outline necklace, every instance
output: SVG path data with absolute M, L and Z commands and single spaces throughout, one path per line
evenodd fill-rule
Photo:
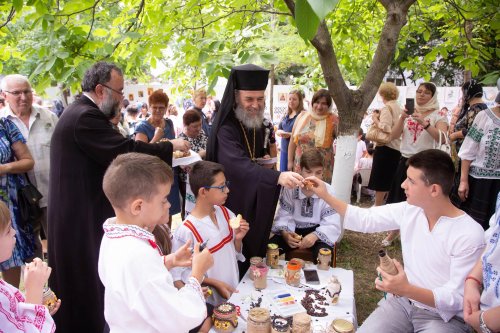
M 246 132 L 241 122 L 241 121 L 239 122 L 242 129 L 247 147 L 250 157 L 252 161 L 255 161 L 255 139 L 256 131 L 254 127 L 253 129 L 253 149 L 251 152 L 249 142 L 247 137 Z

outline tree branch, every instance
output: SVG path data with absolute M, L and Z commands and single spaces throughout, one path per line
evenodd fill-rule
M 15 10 L 13 6 L 12 6 L 10 11 L 7 17 L 5 22 L 4 23 L 0 25 L 0 29 L 7 25 L 13 18 L 15 14 Z
M 379 40 L 376 51 L 366 77 L 358 89 L 363 96 L 362 109 L 366 110 L 375 96 L 379 86 L 382 81 L 384 76 L 394 57 L 395 52 L 401 29 L 406 24 L 409 7 L 417 0 L 407 0 L 403 1 L 393 0 L 379 0 L 387 10 L 387 16 Z
M 95 10 L 95 9 L 97 5 L 100 1 L 101 0 L 96 0 L 94 4 L 92 6 L 67 14 L 59 13 L 61 14 L 54 14 L 54 16 L 64 16 L 71 17 L 71 16 L 79 14 L 87 11 L 91 9 Z
M 138 7 L 138 10 L 135 17 L 137 19 L 139 18 L 144 9 L 145 4 L 145 0 L 141 0 L 141 1 Z M 137 22 L 132 22 L 123 33 L 125 34 L 126 33 L 130 31 L 136 23 Z M 113 49 L 113 51 L 112 53 L 116 50 L 121 43 L 122 41 L 116 43 Z

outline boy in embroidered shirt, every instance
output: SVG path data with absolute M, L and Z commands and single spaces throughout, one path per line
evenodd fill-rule
M 429 149 L 415 154 L 407 160 L 407 178 L 401 185 L 408 199 L 403 202 L 368 208 L 362 208 L 346 204 L 329 194 L 321 181 L 313 177 L 307 178 L 317 185 L 313 190 L 318 196 L 322 198 L 343 216 L 345 228 L 354 231 L 369 233 L 400 229 L 403 258 L 405 266 L 394 260 L 398 273 L 391 276 L 378 267 L 377 271 L 381 278 L 374 278 L 376 288 L 387 293 L 387 299 L 382 299 L 374 311 L 357 331 L 358 333 L 371 332 L 397 333 L 402 332 L 471 332 L 470 327 L 464 322 L 463 311 L 464 281 L 485 247 L 483 228 L 469 216 L 451 203 L 449 196 L 453 183 L 455 168 L 449 155 L 437 149 Z
M 129 153 L 118 156 L 109 166 L 104 176 L 103 189 L 117 216 L 107 220 L 103 226 L 104 234 L 100 249 L 98 268 L 100 278 L 105 288 L 105 318 L 112 333 L 139 332 L 185 332 L 201 323 L 207 316 L 204 296 L 200 284 L 206 271 L 214 262 L 209 250 L 199 251 L 199 244 L 194 245 L 194 254 L 191 256 L 190 241 L 173 254 L 163 256 L 151 232 L 156 225 L 166 223 L 169 217 L 169 203 L 167 198 L 173 179 L 172 169 L 164 162 L 157 157 L 136 153 Z M 185 287 L 179 290 L 174 287 L 172 277 L 168 269 L 178 265 L 184 266 L 192 265 L 192 270 Z
M 283 189 L 280 196 L 278 209 L 276 213 L 275 221 L 271 231 L 276 235 L 268 242 L 278 244 L 281 252 L 287 252 L 295 248 L 300 248 L 302 249 L 311 248 L 313 252 L 313 258 L 317 258 L 319 249 L 324 248 L 328 248 L 332 251 L 334 245 L 341 233 L 340 215 L 313 192 L 309 186 L 304 186 L 303 188 Z M 320 152 L 315 149 L 311 149 L 304 151 L 300 161 L 300 174 L 304 177 L 315 176 L 321 178 L 323 171 L 323 158 Z M 333 188 L 329 185 L 325 183 L 328 191 L 333 193 Z
M 51 313 L 42 303 L 44 286 L 47 282 L 51 272 L 51 268 L 39 258 L 35 258 L 31 263 L 26 264 L 24 275 L 25 296 L 24 297 L 18 289 L 4 281 L 0 279 L 0 332 L 18 333 L 27 332 L 51 333 L 55 331 L 55 325 L 51 316 L 59 309 L 61 302 L 59 299 Z M 11 257 L 16 241 L 15 237 L 16 233 L 11 224 L 9 209 L 4 202 L 0 201 L 0 262 L 7 260 Z
M 184 222 L 174 233 L 173 242 L 173 250 L 179 248 L 188 241 L 197 242 L 207 242 L 207 247 L 214 256 L 214 266 L 207 273 L 204 284 L 214 287 L 215 291 L 207 302 L 216 305 L 229 298 L 235 289 L 239 281 L 239 273 L 237 261 L 245 261 L 242 251 L 242 240 L 249 229 L 249 224 L 242 219 L 238 228 L 233 229 L 228 222 L 234 218 L 235 214 L 223 206 L 229 193 L 228 183 L 224 174 L 224 167 L 220 164 L 207 161 L 200 161 L 193 165 L 189 175 L 191 188 L 196 196 L 196 205 Z M 181 287 L 185 282 L 190 272 L 189 268 L 176 268 L 173 274 L 176 280 L 176 286 Z

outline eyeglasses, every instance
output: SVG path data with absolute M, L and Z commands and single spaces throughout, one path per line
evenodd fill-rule
M 28 90 L 13 91 L 9 91 L 5 90 L 4 92 L 5 92 L 17 97 L 23 94 L 27 96 L 28 95 L 32 94 L 32 90 L 26 89 Z
M 230 184 L 230 181 L 227 181 L 223 184 L 225 185 L 217 186 L 204 186 L 205 189 L 212 189 L 210 188 L 220 189 L 222 193 L 224 193 L 227 187 L 228 188 Z
M 119 91 L 105 84 L 100 84 L 103 86 L 113 91 L 113 92 L 117 92 L 116 93 L 123 96 L 124 95 L 123 91 Z

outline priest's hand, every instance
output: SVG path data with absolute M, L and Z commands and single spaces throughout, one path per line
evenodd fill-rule
M 313 233 L 311 233 L 303 237 L 303 238 L 300 242 L 299 248 L 304 249 L 306 249 L 312 247 L 318 239 L 317 235 Z
M 49 309 L 49 314 L 52 316 L 58 311 L 61 305 L 61 299 L 58 299 L 54 306 L 50 311 Z
M 327 190 L 325 182 L 318 178 L 313 176 L 309 177 L 307 177 L 306 180 L 311 182 L 312 184 L 313 182 L 313 186 L 310 187 L 310 190 L 320 197 L 322 199 L 324 199 L 328 194 L 328 190 Z
M 299 187 L 303 187 L 302 181 L 305 179 L 299 174 L 291 171 L 286 171 L 288 172 L 281 172 L 278 180 L 278 184 L 284 187 L 289 188 Z
M 180 151 L 187 152 L 190 148 L 191 144 L 187 141 L 179 138 L 177 139 L 168 140 L 172 143 L 174 152 L 175 151 L 180 150 Z

